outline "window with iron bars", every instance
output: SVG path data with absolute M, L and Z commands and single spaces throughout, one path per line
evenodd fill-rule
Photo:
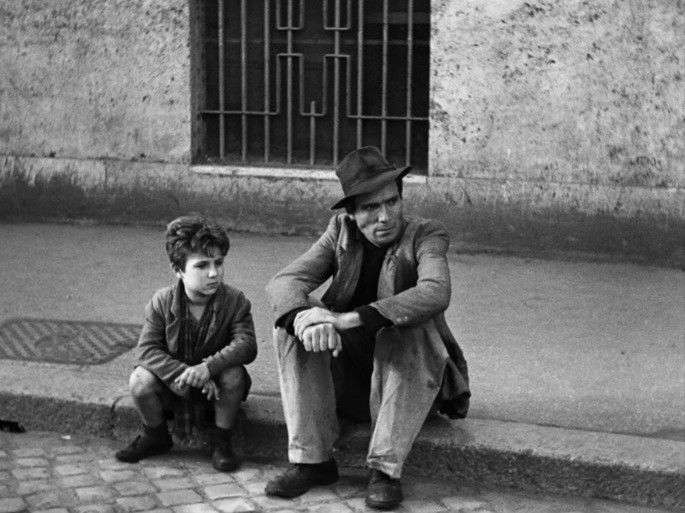
M 327 168 L 334 167 L 345 154 L 360 146 L 375 145 L 396 165 L 413 165 L 415 173 L 426 174 L 428 141 L 430 0 L 196 0 L 193 6 L 194 28 L 194 95 L 193 162 L 207 164 Z

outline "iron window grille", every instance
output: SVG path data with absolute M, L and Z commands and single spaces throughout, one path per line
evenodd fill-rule
M 336 166 L 342 156 L 361 145 L 377 145 L 394 164 L 413 165 L 416 173 L 426 173 L 428 149 L 428 121 L 430 0 L 196 0 L 193 10 L 196 30 L 194 37 L 194 114 L 193 159 L 194 163 L 326 168 Z

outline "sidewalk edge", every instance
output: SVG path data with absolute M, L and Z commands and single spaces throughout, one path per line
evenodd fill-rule
M 406 463 L 405 479 L 417 474 L 444 479 L 471 486 L 515 488 L 530 491 L 603 498 L 628 503 L 679 510 L 685 506 L 685 442 L 569 430 L 478 419 L 473 419 L 456 429 L 447 422 L 428 423 L 417 440 Z M 19 421 L 29 430 L 89 434 L 125 440 L 140 428 L 137 415 L 128 397 L 118 397 L 108 402 L 95 402 L 2 392 L 0 396 L 0 417 Z M 286 459 L 287 435 L 279 397 L 252 395 L 246 404 L 236 443 L 246 457 Z M 363 467 L 369 438 L 368 428 L 355 428 L 342 435 L 335 456 L 343 466 Z M 579 439 L 589 440 L 590 447 L 577 447 L 576 451 L 567 449 Z M 528 438 L 520 433 L 531 433 Z

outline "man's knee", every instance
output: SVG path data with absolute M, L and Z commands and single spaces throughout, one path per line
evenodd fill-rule
M 160 388 L 160 383 L 157 377 L 148 370 L 138 365 L 131 374 L 129 381 L 129 386 L 131 393 L 134 397 L 143 397 L 158 392 Z
M 294 336 L 287 333 L 285 329 L 281 328 L 276 328 L 273 333 L 273 342 L 276 349 L 276 353 L 280 360 L 291 357 L 297 357 L 298 349 L 304 352 L 301 342 Z
M 244 385 L 244 375 L 242 367 L 239 366 L 235 367 L 230 367 L 221 372 L 221 373 L 216 379 L 221 390 L 229 393 L 234 392 L 242 392 Z

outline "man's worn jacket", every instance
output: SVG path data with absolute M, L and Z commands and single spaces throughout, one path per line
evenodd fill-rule
M 451 283 L 446 254 L 449 244 L 449 237 L 441 224 L 433 220 L 407 219 L 401 238 L 388 248 L 379 276 L 377 301 L 370 304 L 394 325 L 378 330 L 377 338 L 389 336 L 396 340 L 422 346 L 417 354 L 431 379 L 429 386 L 440 386 L 439 411 L 453 418 L 463 418 L 467 414 L 470 395 L 467 366 L 462 352 L 445 321 L 444 312 L 450 303 Z M 362 235 L 351 215 L 339 214 L 331 218 L 325 232 L 311 248 L 276 275 L 266 287 L 277 319 L 296 308 L 310 306 L 310 294 L 331 276 L 333 280 L 321 300 L 328 309 L 337 312 L 346 312 L 359 278 L 363 256 Z
M 219 374 L 228 367 L 248 364 L 256 358 L 257 348 L 250 303 L 241 291 L 222 282 L 216 293 L 211 307 L 211 318 L 204 343 L 198 348 L 200 361 L 204 359 L 212 377 Z M 178 354 L 181 325 L 182 305 L 180 294 L 185 294 L 182 284 L 179 280 L 174 286 L 161 289 L 156 292 L 145 308 L 145 320 L 138 342 L 138 364 L 151 372 L 171 388 L 173 382 L 189 366 L 180 360 Z

